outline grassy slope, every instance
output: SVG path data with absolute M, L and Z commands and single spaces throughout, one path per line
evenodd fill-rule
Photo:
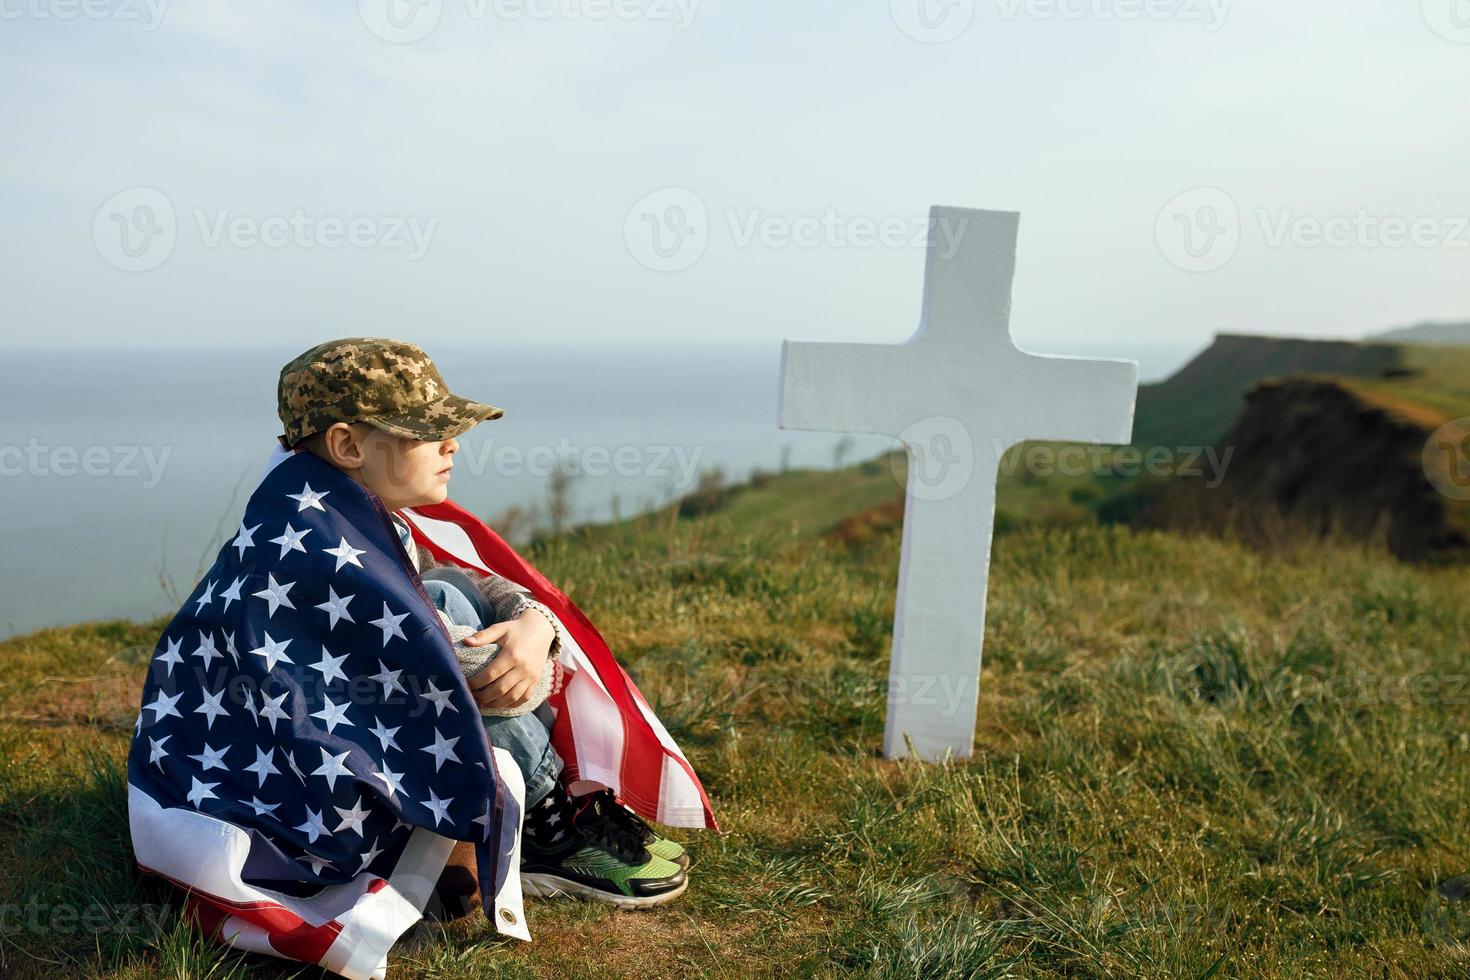
M 1140 388 L 1133 444 L 1146 452 L 1155 446 L 1171 452 L 1176 463 L 1212 479 L 1217 475 L 1207 458 L 1194 458 L 1192 447 L 1221 444 L 1243 411 L 1246 393 L 1263 380 L 1290 377 L 1312 377 L 1348 389 L 1369 408 L 1382 409 L 1429 434 L 1450 419 L 1470 419 L 1470 347 L 1399 343 L 1360 343 L 1221 335 L 1215 344 L 1165 382 Z M 1022 466 L 1002 476 L 998 504 L 999 528 L 1131 521 L 1158 494 L 1169 491 L 1172 480 L 1144 477 L 1035 475 Z M 1451 508 L 1463 512 L 1470 509 L 1452 501 Z M 1406 463 L 1417 469 L 1417 458 Z
M 1451 419 L 1470 416 L 1470 348 L 1454 346 L 1404 345 L 1403 367 L 1414 373 L 1408 376 L 1380 379 L 1354 379 L 1347 383 L 1354 389 L 1371 393 L 1404 406 L 1421 406 L 1429 411 L 1412 417 L 1435 425 Z
M 903 453 L 897 453 L 848 467 L 837 480 L 827 471 L 799 470 L 771 474 L 759 489 L 747 484 L 737 485 L 720 513 L 721 532 L 727 536 L 779 531 L 807 537 L 825 532 L 845 516 L 873 507 L 898 496 L 907 470 Z M 650 513 L 612 523 L 579 528 L 579 540 L 585 544 L 630 546 L 664 532 L 678 509 L 675 503 Z
M 1355 376 L 1375 376 L 1400 362 L 1403 356 L 1397 344 L 1319 341 L 1220 334 L 1212 346 L 1164 382 L 1140 388 L 1133 444 L 1140 446 L 1191 446 L 1216 444 L 1240 414 L 1245 393 L 1259 380 L 1303 373 Z
M 1470 415 L 1470 347 L 1382 341 L 1359 343 L 1229 335 L 1221 335 L 1212 346 L 1166 381 L 1140 388 L 1134 445 L 1184 446 L 1216 443 L 1240 414 L 1245 393 L 1260 380 L 1297 375 L 1334 376 L 1354 390 L 1374 393 L 1401 406 L 1422 406 L 1446 419 Z M 1387 369 L 1394 369 L 1394 376 L 1379 377 Z
M 1002 536 L 996 546 L 977 752 L 971 761 L 929 766 L 878 758 L 899 538 L 892 520 L 865 546 L 844 546 L 811 534 L 816 511 L 786 497 L 844 498 L 847 475 L 787 474 L 730 515 L 647 526 L 639 537 L 585 535 L 539 547 L 534 558 L 599 624 L 703 775 L 727 835 L 680 832 L 696 858 L 690 895 L 662 910 L 636 915 L 564 902 L 532 906 L 533 944 L 498 941 L 482 921 L 424 927 L 393 955 L 393 977 L 766 975 L 1279 976 L 1315 975 L 1462 976 L 1470 965 L 1470 912 L 1436 896 L 1439 882 L 1470 870 L 1470 772 L 1465 652 L 1470 635 L 1462 575 L 1408 568 L 1364 552 L 1326 547 L 1275 560 L 1219 542 L 1098 528 L 1033 530 Z M 134 705 L 136 667 L 164 622 L 53 629 L 0 644 L 0 860 L 7 902 L 59 901 L 83 913 L 163 900 L 167 892 L 129 876 L 120 770 Z M 124 976 L 287 975 L 282 967 L 195 941 L 169 917 L 165 933 L 5 929 L 0 974 Z M 763 494 L 792 520 L 761 528 L 748 518 Z

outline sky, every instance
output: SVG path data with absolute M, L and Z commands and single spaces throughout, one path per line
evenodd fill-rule
M 1345 338 L 1428 319 L 1470 319 L 1470 134 L 1462 106 L 1470 75 L 1470 4 L 1463 0 L 960 0 L 388 0 L 172 4 L 165 0 L 0 0 L 0 210 L 0 318 L 18 346 L 306 346 L 337 335 L 391 335 L 419 341 L 557 346 L 777 344 L 783 339 L 900 343 L 917 328 L 927 212 L 932 204 L 1021 212 L 1012 332 L 1021 347 L 1053 354 L 1200 347 L 1218 330 Z

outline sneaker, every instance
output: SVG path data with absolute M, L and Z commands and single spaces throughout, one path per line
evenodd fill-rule
M 687 890 L 687 875 L 677 864 L 651 854 L 637 836 L 619 823 L 601 817 L 585 804 L 574 820 L 567 844 L 552 850 L 522 838 L 521 886 L 525 895 L 534 899 L 564 896 L 610 903 L 620 908 L 636 909 L 650 907 L 673 899 Z
M 643 819 L 619 800 L 611 790 L 604 789 L 588 795 L 583 819 L 588 818 L 610 820 L 622 826 L 625 832 L 639 841 L 651 855 L 672 862 L 686 871 L 691 863 L 689 857 L 682 845 L 675 841 L 662 837 Z

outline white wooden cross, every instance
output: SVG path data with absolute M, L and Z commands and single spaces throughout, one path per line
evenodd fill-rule
M 890 435 L 904 442 L 909 463 L 884 743 L 886 758 L 907 755 L 906 736 L 920 758 L 969 757 L 973 749 L 998 466 L 1005 449 L 1026 440 L 1125 444 L 1131 437 L 1137 378 L 1136 362 L 1036 355 L 1018 349 L 1010 338 L 1009 321 L 1019 214 L 935 206 L 931 211 L 922 316 L 918 331 L 901 345 L 784 342 L 778 420 L 781 428 Z

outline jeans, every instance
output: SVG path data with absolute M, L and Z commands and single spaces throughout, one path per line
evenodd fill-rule
M 525 783 L 525 809 L 529 809 L 548 795 L 554 786 L 561 768 L 561 761 L 550 745 L 550 728 L 554 719 L 548 706 L 544 703 L 533 712 L 515 717 L 480 716 L 490 744 L 509 752 L 521 770 Z M 420 576 L 432 601 L 456 624 L 481 629 L 494 622 L 494 613 L 468 573 L 459 568 L 435 567 Z

